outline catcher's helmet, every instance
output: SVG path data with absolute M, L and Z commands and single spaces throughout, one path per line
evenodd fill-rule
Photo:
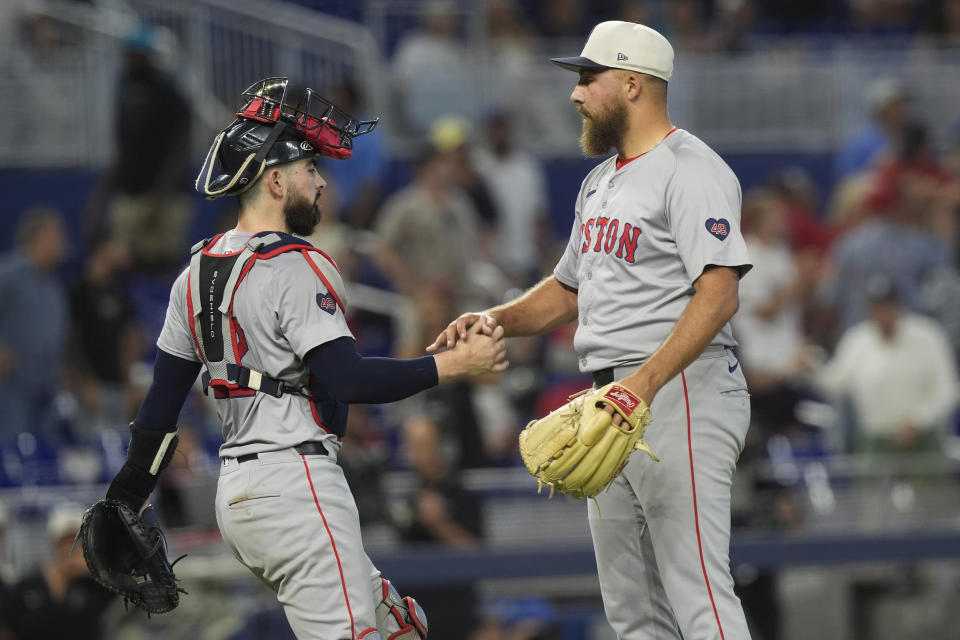
M 304 89 L 300 98 L 293 97 L 287 78 L 273 77 L 260 80 L 242 93 L 243 105 L 237 113 L 237 119 L 216 136 L 195 182 L 196 190 L 208 199 L 229 195 L 238 195 L 250 187 L 267 167 L 290 162 L 302 158 L 321 155 L 338 159 L 348 159 L 352 153 L 352 138 L 372 131 L 380 120 L 360 121 L 347 114 L 309 88 Z

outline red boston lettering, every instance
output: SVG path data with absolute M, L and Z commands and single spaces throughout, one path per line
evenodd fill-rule
M 611 252 L 617 241 L 617 235 L 619 228 L 619 221 L 616 219 L 612 219 L 607 226 L 606 239 L 604 245 L 604 251 L 608 254 Z
M 629 223 L 625 223 L 623 232 L 620 238 L 616 256 L 625 260 L 630 263 L 635 263 L 635 256 L 638 245 L 638 239 L 642 229 L 633 226 Z
M 586 253 L 590 251 L 598 252 L 603 251 L 610 255 L 616 246 L 616 256 L 630 263 L 635 263 L 641 229 L 624 221 L 622 233 L 620 232 L 621 222 L 615 218 L 598 217 L 590 219 L 580 226 L 580 231 L 582 242 L 579 253 Z M 593 241 L 593 229 L 597 231 L 596 242 Z
M 597 240 L 595 245 L 592 251 L 598 252 L 600 251 L 603 240 L 604 229 L 609 221 L 609 218 L 603 217 L 598 217 L 596 220 L 596 225 L 598 233 Z
M 589 219 L 585 224 L 581 226 L 581 236 L 585 239 L 581 248 L 581 253 L 585 253 L 589 250 L 589 246 L 591 241 L 591 228 L 594 223 L 594 219 Z

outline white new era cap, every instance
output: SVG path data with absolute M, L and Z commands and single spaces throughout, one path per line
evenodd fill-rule
M 673 70 L 674 51 L 672 47 L 665 37 L 655 30 L 642 24 L 619 21 L 608 21 L 597 24 L 592 31 L 580 56 L 559 58 L 551 58 L 551 62 L 563 68 L 577 72 L 585 68 L 617 68 L 635 71 L 647 74 L 669 81 Z

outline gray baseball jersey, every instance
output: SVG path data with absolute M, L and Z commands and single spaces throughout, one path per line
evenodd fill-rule
M 297 638 L 304 640 L 380 640 L 376 608 L 382 597 L 381 575 L 364 551 L 356 505 L 336 458 L 340 448 L 335 435 L 326 433 L 314 418 L 307 398 L 287 392 L 278 398 L 262 392 L 247 397 L 237 396 L 216 399 L 223 426 L 222 465 L 215 506 L 218 525 L 228 547 L 245 566 L 274 589 Z M 308 261 L 314 256 L 295 251 L 258 261 L 236 288 L 232 310 L 246 347 L 242 363 L 297 388 L 306 384 L 310 374 L 302 359 L 313 347 L 351 334 L 340 308 L 330 301 L 331 295 Z M 158 347 L 173 355 L 196 361 L 200 360 L 191 329 L 187 303 L 188 269 L 175 281 Z M 215 255 L 240 251 L 253 235 L 229 230 L 210 249 Z M 294 446 L 319 440 L 325 443 L 326 454 L 299 454 Z
M 352 336 L 342 312 L 338 307 L 326 308 L 317 303 L 329 293 L 301 252 L 290 252 L 258 263 L 241 282 L 235 296 L 233 314 L 244 336 L 249 351 L 242 357 L 245 365 L 270 374 L 295 388 L 305 386 L 309 378 L 309 371 L 302 359 L 313 347 L 344 336 Z M 249 397 L 224 398 L 216 400 L 219 416 L 222 421 L 224 442 L 220 450 L 221 457 L 234 457 L 257 452 L 284 449 L 307 441 L 336 438 L 324 431 L 315 420 L 308 399 L 296 394 L 285 394 L 278 398 L 260 392 Z M 157 342 L 158 347 L 177 357 L 200 362 L 191 331 L 186 299 L 188 273 L 186 269 L 174 282 L 163 328 Z M 253 234 L 230 231 L 224 234 L 212 248 L 215 253 L 240 251 Z
M 750 638 L 729 570 L 730 491 L 734 469 L 748 429 L 750 408 L 745 379 L 732 348 L 736 343 L 727 324 L 700 357 L 660 389 L 651 406 L 653 420 L 644 437 L 661 462 L 634 455 L 614 482 L 589 505 L 589 519 L 607 618 L 621 640 L 697 638 L 701 639 Z M 603 162 L 587 175 L 580 190 L 571 240 L 554 273 L 559 281 L 578 290 L 579 324 L 575 340 L 582 370 L 595 372 L 612 367 L 611 380 L 626 377 L 666 339 L 694 295 L 693 283 L 708 265 L 736 267 L 742 275 L 751 267 L 740 229 L 741 192 L 736 177 L 722 159 L 692 134 L 675 128 L 658 146 L 617 169 L 615 157 Z
M 617 170 L 615 156 L 595 167 L 584 180 L 575 207 L 576 216 L 568 245 L 553 274 L 562 283 L 578 290 L 579 323 L 574 342 L 583 372 L 638 362 L 651 354 L 667 336 L 693 295 L 692 285 L 707 265 L 738 267 L 743 275 L 750 267 L 747 250 L 740 231 L 741 192 L 737 178 L 723 160 L 696 136 L 677 128 L 656 147 Z M 727 324 L 713 343 L 732 347 L 737 344 Z

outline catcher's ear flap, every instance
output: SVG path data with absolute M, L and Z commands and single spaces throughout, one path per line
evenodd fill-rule
M 225 130 L 216 137 L 206 157 L 195 183 L 195 189 L 207 199 L 213 199 L 225 195 L 237 195 L 248 189 L 260 175 L 266 166 L 266 160 L 262 159 L 257 163 L 257 152 L 250 153 L 244 160 L 240 167 L 232 174 L 222 174 L 213 179 L 213 173 L 216 167 L 220 147 L 226 134 Z

